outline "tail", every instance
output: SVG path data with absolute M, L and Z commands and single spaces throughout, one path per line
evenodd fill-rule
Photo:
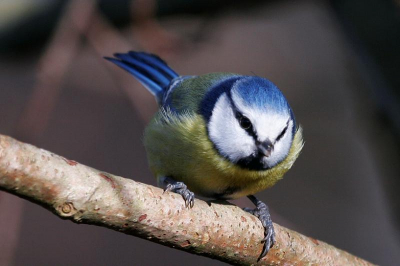
M 104 58 L 114 63 L 128 72 L 138 79 L 156 98 L 159 103 L 167 87 L 170 84 L 171 80 L 179 76 L 176 72 L 171 69 L 162 59 L 155 55 L 147 53 L 130 51 L 130 52 L 122 54 L 123 53 L 118 53 L 114 54 L 114 58 L 106 57 Z

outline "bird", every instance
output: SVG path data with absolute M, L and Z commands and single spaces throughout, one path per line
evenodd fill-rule
M 150 169 L 156 177 L 159 185 L 167 191 L 178 193 L 183 197 L 186 208 L 194 207 L 195 194 L 206 198 L 227 200 L 248 197 L 255 207 L 254 209 L 244 208 L 260 220 L 264 228 L 263 249 L 259 257 L 263 258 L 276 242 L 275 233 L 268 206 L 253 195 L 272 186 L 290 169 L 300 153 L 304 145 L 301 126 L 297 125 L 293 112 L 282 92 L 269 80 L 255 75 L 249 76 L 230 73 L 211 73 L 200 75 L 179 75 L 163 60 L 156 55 L 144 52 L 130 51 L 126 53 L 115 53 L 113 57 L 104 57 L 135 77 L 153 94 L 159 106 L 158 110 L 144 132 L 144 144 Z

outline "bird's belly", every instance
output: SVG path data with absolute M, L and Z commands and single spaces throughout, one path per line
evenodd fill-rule
M 231 176 L 222 170 L 215 167 L 207 160 L 203 161 L 199 160 L 199 158 L 187 157 L 187 159 L 182 159 L 180 163 L 181 167 L 172 169 L 163 163 L 167 160 L 158 161 L 158 168 L 151 164 L 151 169 L 158 179 L 166 176 L 171 177 L 177 181 L 181 181 L 187 185 L 188 189 L 196 194 L 205 197 L 216 199 L 236 199 L 247 195 L 254 194 L 259 191 L 264 189 L 262 182 L 258 180 L 249 180 L 245 178 L 241 179 L 237 177 Z M 169 162 L 173 158 L 169 157 Z

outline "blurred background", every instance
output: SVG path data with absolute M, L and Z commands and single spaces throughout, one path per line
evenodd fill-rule
M 160 55 L 180 74 L 189 75 L 213 72 L 234 72 L 247 75 L 256 74 L 270 79 L 282 90 L 294 110 L 297 120 L 304 128 L 305 148 L 292 169 L 276 186 L 258 194 L 270 207 L 274 221 L 304 234 L 321 240 L 375 263 L 383 265 L 400 265 L 400 51 L 400 0 L 303 0 L 293 1 L 131 0 L 1 0 L 0 7 L 0 134 L 5 134 L 101 170 L 154 185 L 155 180 L 148 169 L 142 138 L 144 128 L 157 108 L 155 100 L 134 78 L 102 58 L 117 52 L 142 50 Z M 0 190 L 0 265 L 183 265 L 219 265 L 224 263 L 175 250 L 140 239 L 95 226 L 79 225 L 60 219 L 41 207 Z M 252 206 L 248 199 L 234 202 L 241 206 Z

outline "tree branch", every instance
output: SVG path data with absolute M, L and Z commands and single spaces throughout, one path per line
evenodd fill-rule
M 0 189 L 22 197 L 39 204 L 61 217 L 79 223 L 98 225 L 128 234 L 133 235 L 161 244 L 196 254 L 213 258 L 230 263 L 244 265 L 248 264 L 271 265 L 293 264 L 344 265 L 373 265 L 368 262 L 320 241 L 305 236 L 275 224 L 277 242 L 265 258 L 257 263 L 257 259 L 262 249 L 263 229 L 259 220 L 235 206 L 223 202 L 209 203 L 196 199 L 194 207 L 190 209 L 185 208 L 181 195 L 165 192 L 161 189 L 94 169 L 28 144 L 21 143 L 9 137 L 0 135 Z

